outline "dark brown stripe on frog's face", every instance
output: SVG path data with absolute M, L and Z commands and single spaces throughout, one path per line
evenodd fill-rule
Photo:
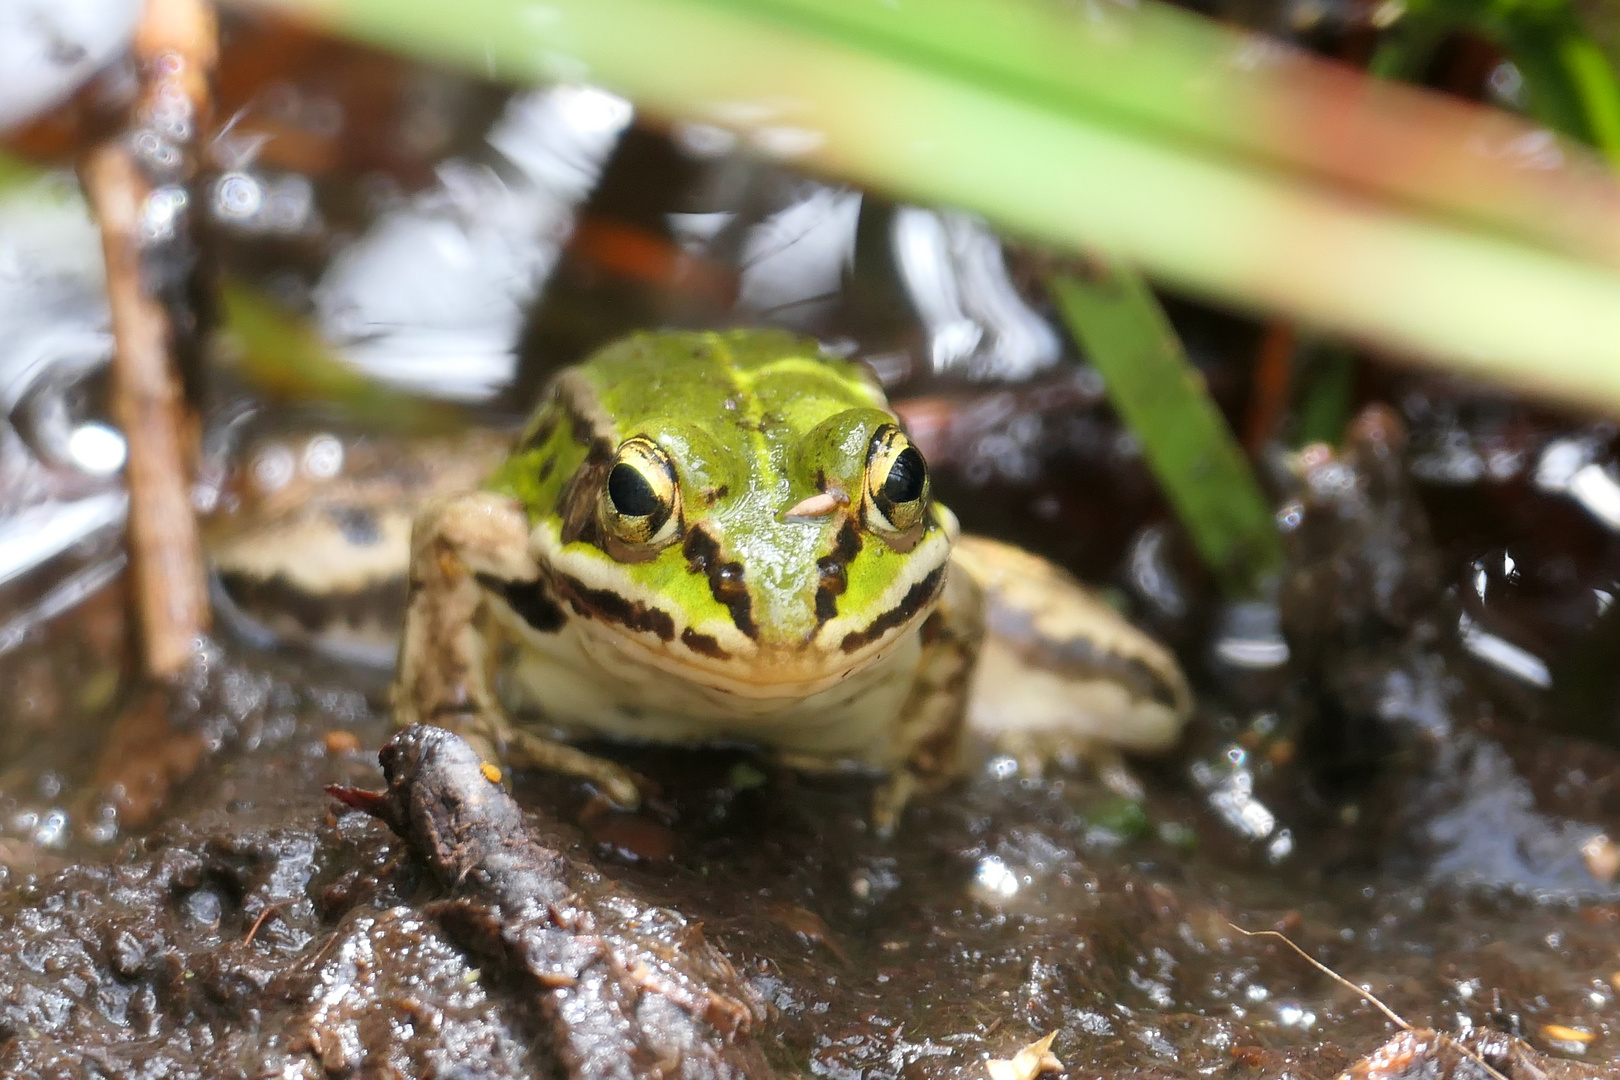
M 541 581 L 529 582 L 505 581 L 486 574 L 477 574 L 479 584 L 504 600 L 530 627 L 543 634 L 551 634 L 560 631 L 566 622 L 565 613 L 546 587 Z
M 690 572 L 707 575 L 714 599 L 727 608 L 737 629 L 750 639 L 757 639 L 758 628 L 752 617 L 751 602 L 744 579 L 744 568 L 739 562 L 723 562 L 718 542 L 701 524 L 688 529 L 683 548 Z
M 828 555 L 818 560 L 818 584 L 815 599 L 817 628 L 837 615 L 837 601 L 847 587 L 847 573 L 846 568 L 859 552 L 863 543 L 853 520 L 846 519 L 837 536 L 834 548 Z
M 845 652 L 855 652 L 877 640 L 889 631 L 907 623 L 934 599 L 943 584 L 946 567 L 941 565 L 912 586 L 896 606 L 880 615 L 864 629 L 847 634 L 841 642 L 841 649 Z
M 519 453 L 543 448 L 550 441 L 556 429 L 560 410 L 553 405 L 548 405 L 539 414 L 538 421 L 532 429 L 523 436 L 516 449 Z
M 562 575 L 555 582 L 559 597 L 570 605 L 578 615 L 600 621 L 614 622 L 636 632 L 650 632 L 667 642 L 673 640 L 675 633 L 673 620 L 669 613 L 626 598 L 610 590 L 590 588 L 572 576 Z
M 569 424 L 570 434 L 576 443 L 593 451 L 603 448 L 611 456 L 618 443 L 611 420 L 602 412 L 594 390 L 589 383 L 574 372 L 566 372 L 557 379 L 555 394 L 556 407 Z
M 558 501 L 557 511 L 561 521 L 560 534 L 564 543 L 583 541 L 599 548 L 603 546 L 597 519 L 597 502 L 618 445 L 612 422 L 601 411 L 592 387 L 572 372 L 566 372 L 556 380 L 551 408 L 568 422 L 571 436 L 577 444 L 586 448 L 586 456 L 565 483 Z
M 717 659 L 728 659 L 731 655 L 720 646 L 718 640 L 712 636 L 700 633 L 689 627 L 681 632 L 681 642 L 694 652 Z

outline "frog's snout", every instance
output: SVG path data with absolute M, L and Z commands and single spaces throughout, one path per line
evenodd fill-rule
M 848 497 L 840 491 L 830 490 L 813 495 L 801 500 L 783 512 L 781 516 L 782 520 L 811 519 L 828 516 L 849 503 Z

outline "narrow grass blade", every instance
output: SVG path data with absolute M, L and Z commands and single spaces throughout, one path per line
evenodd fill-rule
M 1250 594 L 1264 576 L 1280 569 L 1282 553 L 1271 511 L 1231 430 L 1209 396 L 1201 375 L 1191 366 L 1172 327 L 1145 281 L 1132 271 L 1107 266 L 1088 279 L 1069 275 L 1056 276 L 1048 283 L 1070 331 L 1102 375 L 1112 404 L 1142 444 L 1146 459 L 1200 553 L 1230 595 Z
M 1358 71 L 1161 3 L 1093 3 L 1083 9 L 1050 0 L 931 0 L 926 4 L 886 4 L 860 0 L 709 0 L 715 4 L 818 38 L 845 43 L 901 62 L 948 70 L 1032 103 L 1084 113 L 1115 129 L 1178 143 L 1252 167 L 1270 167 L 1476 223 L 1550 249 L 1590 255 L 1620 269 L 1620 187 L 1599 160 L 1575 143 L 1553 139 L 1511 114 L 1408 87 L 1370 80 Z M 1594 87 L 1610 72 L 1594 47 L 1568 62 Z
M 1355 361 L 1352 351 L 1336 343 L 1313 341 L 1300 351 L 1301 362 L 1297 366 L 1301 389 L 1295 411 L 1295 445 L 1300 446 L 1313 442 L 1322 442 L 1337 446 L 1342 440 L 1354 401 Z

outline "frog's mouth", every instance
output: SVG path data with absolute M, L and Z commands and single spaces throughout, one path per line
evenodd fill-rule
M 758 616 L 744 601 L 723 616 L 692 622 L 687 607 L 663 604 L 661 593 L 636 587 L 597 556 L 546 549 L 547 585 L 559 614 L 567 612 L 568 630 L 609 674 L 628 665 L 647 667 L 727 694 L 756 699 L 792 699 L 830 690 L 890 656 L 931 613 L 945 584 L 950 545 L 943 533 L 916 553 L 904 572 L 854 614 L 805 612 L 803 619 L 791 624 Z
M 932 611 L 943 585 L 946 568 L 942 565 L 909 584 L 875 616 L 862 623 L 849 619 L 822 622 L 808 639 L 772 641 L 760 634 L 750 636 L 733 627 L 714 625 L 698 628 L 681 625 L 677 614 L 625 601 L 623 597 L 584 590 L 565 577 L 557 581 L 558 596 L 577 616 L 578 633 L 608 670 L 625 662 L 644 665 L 711 689 L 743 698 L 781 700 L 801 698 L 832 689 L 888 658 Z
M 592 635 L 599 646 L 605 646 L 610 658 L 609 668 L 625 660 L 645 665 L 705 688 L 736 697 L 764 701 L 791 701 L 810 697 L 849 683 L 862 672 L 879 666 L 906 638 L 900 632 L 856 656 L 799 653 L 726 658 L 696 657 L 646 641 L 639 636 L 610 631 L 605 635 Z

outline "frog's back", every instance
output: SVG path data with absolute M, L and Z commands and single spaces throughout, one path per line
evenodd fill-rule
M 606 347 L 559 378 L 558 387 L 581 403 L 575 406 L 597 414 L 615 442 L 629 436 L 652 420 L 674 417 L 713 426 L 732 423 L 784 434 L 802 433 L 826 417 L 847 409 L 865 407 L 888 408 L 880 388 L 864 366 L 824 353 L 815 340 L 776 330 L 736 330 L 728 331 L 638 333 Z

